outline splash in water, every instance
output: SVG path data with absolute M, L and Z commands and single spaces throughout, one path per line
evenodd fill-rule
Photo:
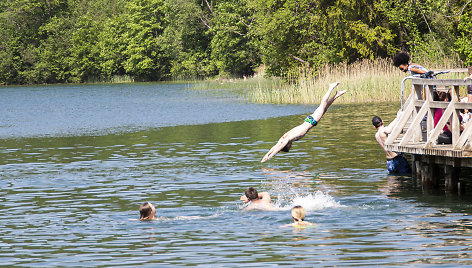
M 296 195 L 288 206 L 284 207 L 285 209 L 289 209 L 293 207 L 298 205 L 304 207 L 308 211 L 318 210 L 322 210 L 326 208 L 333 208 L 344 207 L 337 201 L 331 196 L 327 193 L 321 191 L 317 191 L 313 194 L 310 194 L 302 196 Z

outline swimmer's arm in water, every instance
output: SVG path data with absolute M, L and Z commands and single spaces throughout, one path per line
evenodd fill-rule
M 212 218 L 217 217 L 220 215 L 218 214 L 212 214 L 214 215 L 206 216 L 178 216 L 173 219 L 176 220 L 188 220 L 197 219 Z
M 279 228 L 284 228 L 292 226 L 291 222 L 290 224 L 281 225 Z
M 240 200 L 244 202 L 245 203 L 249 202 L 248 198 L 244 195 L 243 194 L 240 198 Z
M 291 227 L 296 228 L 300 228 L 315 227 L 315 224 L 313 223 L 308 222 L 304 221 L 303 220 L 303 224 L 292 223 L 288 224 L 287 224 L 280 226 L 280 228 Z

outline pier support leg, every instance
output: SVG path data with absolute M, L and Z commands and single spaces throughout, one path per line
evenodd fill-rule
M 451 165 L 446 165 L 445 168 L 444 172 L 445 182 L 445 190 L 449 192 L 457 192 L 459 188 L 459 181 L 460 169 L 459 167 L 455 167 Z
M 434 163 L 431 163 L 430 166 L 432 170 L 432 176 L 431 180 L 432 182 L 432 186 L 434 189 L 438 189 L 440 184 L 439 182 L 440 180 L 441 174 L 440 169 L 441 171 L 441 167 L 438 165 Z
M 421 185 L 422 183 L 422 169 L 421 160 L 421 156 L 415 155 L 413 155 L 412 158 L 412 174 L 416 177 L 417 185 Z
M 421 170 L 421 178 L 423 189 L 431 189 L 438 188 L 439 184 L 440 173 L 440 168 L 436 163 L 435 165 L 434 160 L 433 158 L 429 158 L 424 162 L 420 162 Z

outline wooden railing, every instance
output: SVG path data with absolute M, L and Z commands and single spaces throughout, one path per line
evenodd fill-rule
M 431 79 L 424 79 L 419 78 L 412 79 L 413 89 L 404 106 L 404 110 L 386 141 L 387 149 L 394 149 L 410 147 L 414 147 L 416 151 L 426 152 L 427 149 L 441 148 L 441 150 L 468 151 L 464 154 L 460 154 L 460 157 L 465 156 L 472 156 L 472 120 L 470 120 L 461 128 L 459 113 L 460 109 L 468 109 L 472 112 L 472 102 L 460 102 L 459 93 L 461 88 L 464 90 L 462 96 L 467 96 L 467 86 L 472 85 L 472 80 L 465 81 L 461 80 Z M 447 146 L 435 144 L 444 127 L 450 121 L 449 129 L 452 131 L 452 143 Z M 448 90 L 452 98 L 451 102 L 433 101 L 433 92 L 436 88 L 438 91 L 444 89 Z M 434 128 L 434 109 L 445 109 L 441 118 Z M 426 128 L 422 130 L 421 123 L 426 115 Z M 408 153 L 408 150 L 402 150 Z

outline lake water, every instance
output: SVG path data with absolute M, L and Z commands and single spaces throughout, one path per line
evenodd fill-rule
M 131 84 L 125 85 L 44 86 L 36 87 L 0 87 L 0 264 L 6 266 L 147 266 L 151 267 L 195 265 L 220 267 L 285 265 L 297 267 L 398 266 L 464 266 L 472 264 L 472 202 L 471 197 L 446 194 L 442 191 L 423 191 L 411 177 L 396 177 L 387 175 L 384 155 L 374 140 L 374 130 L 370 121 L 373 115 L 381 115 L 388 123 L 394 116 L 400 104 L 333 105 L 320 123 L 301 140 L 295 143 L 290 153 L 280 153 L 264 165 L 258 161 L 284 132 L 301 122 L 316 107 L 293 105 L 259 105 L 247 103 L 227 90 L 201 91 L 187 90 L 185 84 Z M 249 185 L 270 193 L 278 211 L 241 211 L 240 197 Z M 291 222 L 290 207 L 301 204 L 307 211 L 306 220 L 317 224 L 312 228 L 296 229 L 282 226 Z M 137 222 L 139 205 L 146 200 L 156 205 L 158 221 Z

